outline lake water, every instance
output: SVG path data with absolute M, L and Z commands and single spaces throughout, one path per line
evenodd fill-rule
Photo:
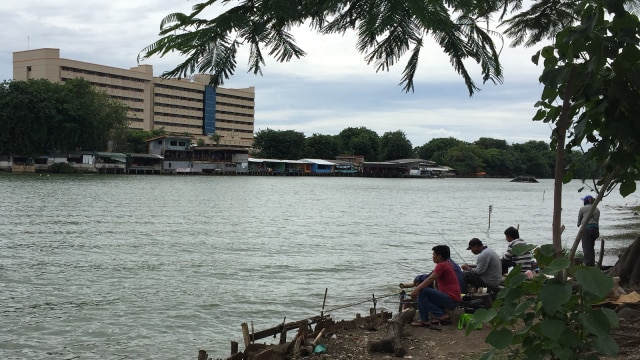
M 539 184 L 512 183 L 504 179 L 374 179 L 368 178 L 85 175 L 73 176 L 0 174 L 0 359 L 196 359 L 199 349 L 207 350 L 210 356 L 227 357 L 232 340 L 243 344 L 240 323 L 252 323 L 257 331 L 320 314 L 326 288 L 325 312 L 337 319 L 351 319 L 356 313 L 367 314 L 376 295 L 378 309 L 397 310 L 398 284 L 432 268 L 431 248 L 439 243 L 452 246 L 452 257 L 459 262 L 473 262 L 473 255 L 465 249 L 469 238 L 478 237 L 501 254 L 506 248 L 503 232 L 507 226 L 519 226 L 522 239 L 534 244 L 550 243 L 553 200 L 553 180 L 541 180 Z M 616 191 L 601 203 L 601 236 L 607 240 L 606 264 L 615 262 L 617 249 L 627 245 L 640 233 L 640 219 L 627 207 L 640 205 L 638 193 L 623 199 Z M 564 240 L 568 248 L 577 232 L 576 219 L 584 192 L 578 193 L 581 183 L 574 181 L 564 186 L 563 204 Z

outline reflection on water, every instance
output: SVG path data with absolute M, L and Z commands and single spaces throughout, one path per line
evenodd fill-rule
M 0 335 L 0 358 L 144 358 L 193 359 L 201 348 L 218 357 L 227 356 L 231 339 L 242 343 L 240 323 L 253 321 L 257 331 L 277 325 L 285 318 L 292 321 L 320 314 L 325 288 L 328 292 L 325 310 L 338 319 L 368 312 L 372 293 L 379 297 L 397 292 L 397 284 L 431 268 L 431 248 L 439 243 L 451 245 L 455 260 L 473 262 L 473 255 L 464 249 L 470 237 L 478 237 L 501 254 L 507 246 L 502 231 L 508 226 L 519 226 L 522 238 L 536 245 L 551 242 L 553 180 L 543 180 L 537 184 L 512 183 L 503 179 L 393 179 L 288 177 L 66 176 L 0 175 L 0 320 L 4 328 Z M 629 244 L 638 233 L 638 218 L 628 207 L 640 205 L 637 194 L 624 198 L 614 193 L 601 204 L 601 236 L 607 240 L 606 262 L 616 261 L 615 249 Z M 577 232 L 577 214 L 580 204 L 579 181 L 564 186 L 563 202 L 564 242 L 568 248 Z M 396 310 L 395 297 L 383 298 L 376 306 Z

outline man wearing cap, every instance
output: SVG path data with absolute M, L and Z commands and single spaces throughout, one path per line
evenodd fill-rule
M 502 279 L 502 264 L 499 256 L 495 251 L 483 245 L 482 241 L 477 238 L 472 238 L 469 242 L 467 250 L 471 250 L 473 254 L 478 255 L 475 266 L 464 264 L 460 267 L 464 270 L 463 275 L 467 288 L 469 285 L 476 288 L 485 287 L 494 289 L 498 288 Z M 463 293 L 467 293 L 469 289 L 463 289 Z
M 594 199 L 590 194 L 582 198 L 583 204 L 579 211 L 577 227 L 580 227 L 584 221 L 588 223 L 582 235 L 583 263 L 587 266 L 595 266 L 595 251 L 594 249 L 596 240 L 599 236 L 599 222 L 600 212 L 598 208 L 594 208 L 591 218 L 587 219 L 586 216 L 591 209 L 594 201 Z

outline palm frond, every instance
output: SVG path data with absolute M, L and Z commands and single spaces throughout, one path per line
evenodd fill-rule
M 403 89 L 405 92 L 414 91 L 414 84 L 413 80 L 417 71 L 418 61 L 421 50 L 423 46 L 423 38 L 415 39 L 415 44 L 412 51 L 406 66 L 403 71 L 401 80 L 400 85 L 404 84 Z
M 553 39 L 557 33 L 578 20 L 576 10 L 580 3 L 572 0 L 541 0 L 536 2 L 528 9 L 502 22 L 500 26 L 506 26 L 505 35 L 513 39 L 511 47 L 522 45 L 526 47 L 530 47 L 546 39 Z

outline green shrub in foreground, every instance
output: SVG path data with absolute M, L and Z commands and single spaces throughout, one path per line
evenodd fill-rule
M 555 258 L 553 245 L 548 244 L 537 249 L 535 255 L 542 272 L 529 280 L 517 267 L 508 276 L 491 309 L 481 309 L 476 312 L 467 327 L 467 335 L 477 324 L 489 322 L 493 328 L 485 341 L 493 347 L 490 351 L 482 355 L 481 359 L 491 359 L 498 353 L 507 353 L 509 359 L 599 359 L 599 355 L 616 356 L 618 352 L 618 345 L 610 334 L 611 327 L 618 327 L 618 316 L 613 310 L 593 305 L 604 300 L 613 287 L 613 279 L 596 268 L 589 268 L 581 265 L 571 267 L 567 258 Z M 570 280 L 563 281 L 561 276 L 555 276 L 566 270 L 569 271 Z M 527 245 L 517 250 L 531 250 L 533 246 Z

